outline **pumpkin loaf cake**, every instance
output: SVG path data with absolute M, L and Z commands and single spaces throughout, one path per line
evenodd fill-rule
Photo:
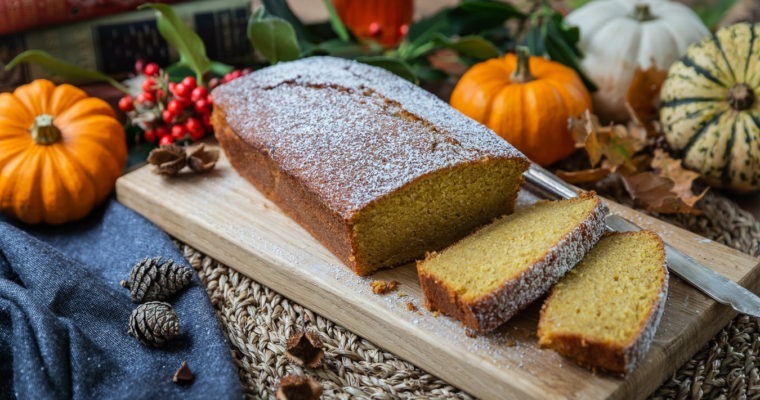
M 539 345 L 551 348 L 585 366 L 623 374 L 630 372 L 647 352 L 663 312 L 668 286 L 668 273 L 663 242 L 656 233 L 648 231 L 615 233 L 602 238 L 583 260 L 555 286 L 542 308 L 538 331 Z
M 466 326 L 480 332 L 493 330 L 542 295 L 582 258 L 603 234 L 606 208 L 594 193 L 586 193 L 577 198 L 557 201 L 542 201 L 497 220 L 440 252 L 429 253 L 424 260 L 417 263 L 418 274 L 428 308 L 457 318 Z
M 215 105 L 212 118 L 217 137 L 233 167 L 300 224 L 358 274 L 365 275 L 380 268 L 400 265 L 424 256 L 426 251 L 442 248 L 502 214 L 512 212 L 524 171 L 530 163 L 521 153 L 484 126 L 464 116 L 430 93 L 382 69 L 333 57 L 314 57 L 265 68 L 213 90 Z

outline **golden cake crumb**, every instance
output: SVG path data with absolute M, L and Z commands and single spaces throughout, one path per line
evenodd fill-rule
M 388 281 L 380 280 L 376 280 L 371 283 L 373 293 L 378 294 L 384 294 L 392 292 L 398 286 L 399 282 L 392 280 Z
M 411 302 L 407 302 L 406 305 L 407 310 L 412 311 L 412 312 L 417 311 L 417 307 Z

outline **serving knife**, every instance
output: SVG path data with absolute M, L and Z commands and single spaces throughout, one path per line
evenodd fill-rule
M 739 313 L 760 317 L 760 298 L 750 291 L 704 265 L 687 255 L 665 243 L 667 264 L 671 271 L 717 302 L 730 306 Z M 563 181 L 547 170 L 535 164 L 531 164 L 530 168 L 524 173 L 525 183 L 530 189 L 548 197 L 565 199 L 577 196 L 580 189 Z M 642 230 L 642 228 L 618 215 L 608 215 L 605 220 L 607 230 L 621 232 Z

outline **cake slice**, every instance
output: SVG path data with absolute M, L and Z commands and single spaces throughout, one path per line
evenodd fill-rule
M 538 331 L 539 343 L 575 360 L 582 365 L 624 374 L 631 371 L 647 352 L 664 309 L 667 294 L 668 280 L 664 245 L 658 234 L 648 231 L 611 234 L 601 239 L 583 260 L 555 286 L 542 308 Z
M 433 311 L 439 311 L 460 320 L 466 326 L 480 332 L 493 330 L 543 294 L 583 257 L 603 234 L 606 209 L 595 194 L 585 194 L 580 197 L 562 201 L 543 201 L 499 219 L 440 252 L 428 253 L 423 261 L 418 261 L 417 270 L 428 308 Z

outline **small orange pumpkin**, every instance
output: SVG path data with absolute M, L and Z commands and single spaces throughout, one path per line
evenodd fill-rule
M 531 57 L 527 48 L 519 47 L 516 54 L 508 54 L 504 57 L 489 60 L 475 65 L 464 74 L 453 91 L 449 104 L 464 114 L 486 125 L 521 151 L 534 162 L 546 166 L 571 154 L 576 149 L 568 128 L 568 117 L 579 115 L 591 107 L 591 96 L 575 71 L 561 64 L 538 57 Z
M 89 97 L 82 90 L 67 84 L 56 86 L 48 80 L 37 80 L 10 93 L 0 93 L 0 211 L 27 223 L 45 223 L 57 224 L 82 218 L 109 195 L 126 162 L 126 146 L 124 129 L 116 119 L 112 108 L 100 99 Z

